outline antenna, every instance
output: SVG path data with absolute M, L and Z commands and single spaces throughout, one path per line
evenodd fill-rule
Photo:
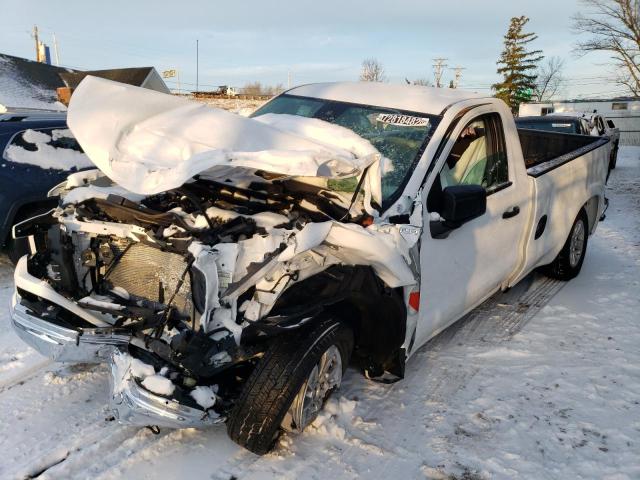
M 197 39 L 196 42 L 196 93 L 200 92 L 199 91 L 199 39 Z
M 433 64 L 434 70 L 434 74 L 435 84 L 437 88 L 442 88 L 441 82 L 443 70 L 447 65 L 445 62 L 449 59 L 445 58 L 436 58 L 432 60 L 436 63 Z

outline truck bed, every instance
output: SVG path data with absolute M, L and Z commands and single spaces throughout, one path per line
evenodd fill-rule
M 609 138 L 572 134 L 560 133 L 528 129 L 517 129 L 522 149 L 523 156 L 528 175 L 537 177 L 568 162 L 608 143 Z
M 523 157 L 531 191 L 530 218 L 532 228 L 525 236 L 524 261 L 516 277 L 518 279 L 535 267 L 550 263 L 562 248 L 580 208 L 584 207 L 589 219 L 589 232 L 593 231 L 604 208 L 604 187 L 608 169 L 609 155 L 608 138 L 523 129 L 517 129 L 521 144 Z

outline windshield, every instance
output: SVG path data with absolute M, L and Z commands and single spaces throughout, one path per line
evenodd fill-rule
M 402 190 L 440 119 L 436 116 L 413 112 L 313 98 L 296 96 L 285 94 L 274 99 L 255 112 L 252 117 L 263 115 L 269 113 L 295 115 L 320 119 L 349 129 L 369 141 L 384 157 L 382 168 L 382 191 L 383 207 L 388 206 Z M 351 181 L 349 185 L 353 188 L 356 182 Z
M 573 133 L 571 134 L 579 133 L 577 122 L 560 120 L 538 121 L 527 121 L 517 120 L 517 128 L 548 131 L 552 131 L 562 133 Z

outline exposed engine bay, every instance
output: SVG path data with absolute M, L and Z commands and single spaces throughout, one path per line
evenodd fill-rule
M 255 180 L 246 188 L 208 179 L 198 179 L 178 189 L 146 197 L 137 202 L 118 195 L 120 191 L 103 176 L 90 172 L 75 174 L 68 184 L 92 183 L 64 191 L 59 209 L 19 225 L 20 235 L 33 235 L 36 247 L 26 266 L 28 275 L 44 281 L 54 291 L 87 312 L 80 316 L 22 286 L 19 267 L 15 276 L 22 305 L 56 323 L 79 331 L 99 329 L 124 336 L 131 359 L 155 367 L 151 375 L 144 376 L 145 368 L 134 369 L 142 385 L 153 392 L 202 409 L 191 393 L 201 388 L 213 388 L 209 415 L 222 416 L 227 412 L 244 380 L 271 337 L 302 327 L 330 309 L 362 308 L 358 316 L 371 318 L 371 340 L 362 335 L 361 351 L 364 368 L 382 372 L 398 360 L 389 353 L 404 342 L 404 322 L 398 322 L 394 348 L 382 347 L 375 338 L 375 318 L 385 315 L 406 319 L 403 286 L 415 283 L 411 258 L 406 258 L 419 235 L 419 228 L 389 224 L 379 228 L 362 207 L 349 209 L 332 191 L 293 179 L 265 181 L 266 172 L 254 172 Z M 162 371 L 157 385 L 145 379 Z M 385 299 L 376 301 L 375 292 Z

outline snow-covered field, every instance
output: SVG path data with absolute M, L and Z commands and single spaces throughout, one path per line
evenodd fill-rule
M 107 370 L 102 366 L 62 366 L 52 364 L 28 348 L 12 333 L 7 312 L 12 287 L 9 260 L 0 258 L 0 478 L 148 478 L 156 480 L 174 478 L 249 479 L 276 478 L 358 478 L 507 479 L 640 478 L 640 148 L 623 148 L 609 183 L 610 208 L 606 220 L 591 239 L 581 276 L 565 285 L 534 274 L 510 291 L 494 298 L 424 347 L 409 363 L 405 380 L 389 386 L 370 382 L 350 370 L 344 386 L 312 428 L 297 438 L 284 436 L 274 453 L 261 458 L 243 450 L 227 439 L 224 429 L 163 431 L 156 435 L 149 430 L 118 426 L 107 409 Z

